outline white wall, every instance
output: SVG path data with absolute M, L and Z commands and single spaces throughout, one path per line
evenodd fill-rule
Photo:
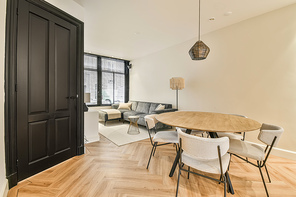
M 250 19 L 202 36 L 202 40 L 210 47 L 211 51 L 207 59 L 202 61 L 191 61 L 188 51 L 198 39 L 194 39 L 142 58 L 133 60 L 130 81 L 130 99 L 147 101 L 164 102 L 175 104 L 175 92 L 169 88 L 169 78 L 174 77 L 183 77 L 185 81 L 185 89 L 180 91 L 179 104 L 179 110 L 192 110 L 243 114 L 262 123 L 269 123 L 283 126 L 285 131 L 277 147 L 296 152 L 296 126 L 295 122 L 296 110 L 296 4 Z M 257 143 L 258 132 L 249 132 L 246 139 Z
M 84 8 L 80 5 L 74 1 L 72 0 L 44 0 L 47 1 L 49 3 L 62 10 L 73 16 L 82 21 L 84 21 Z
M 7 182 L 5 168 L 5 160 L 4 141 L 4 61 L 5 41 L 5 30 L 6 10 L 6 1 L 0 1 L 0 196 L 4 196 L 7 189 Z

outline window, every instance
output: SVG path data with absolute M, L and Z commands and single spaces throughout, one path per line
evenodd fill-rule
M 95 56 L 89 55 L 85 55 L 84 58 L 84 93 L 90 93 L 90 100 L 86 99 L 89 101 L 84 101 L 88 104 L 95 105 L 97 104 L 98 88 L 98 70 L 97 57 Z
M 129 86 L 128 88 L 129 75 L 129 71 L 127 67 L 128 61 L 111 58 L 106 57 L 102 57 L 90 54 L 85 54 L 84 59 L 84 90 L 86 97 L 84 98 L 90 98 L 85 101 L 87 105 L 110 105 L 114 103 L 127 102 L 128 100 Z
M 108 58 L 101 58 L 102 81 L 102 104 L 107 104 L 124 102 L 125 98 L 124 99 L 125 87 L 125 74 L 124 76 L 125 70 L 125 66 L 124 62 L 125 61 Z

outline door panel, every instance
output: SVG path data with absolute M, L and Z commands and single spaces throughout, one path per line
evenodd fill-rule
M 76 27 L 70 23 L 42 9 L 31 4 L 24 0 L 19 0 L 19 6 L 18 25 L 17 78 L 18 89 L 17 96 L 17 131 L 18 179 L 19 181 L 43 170 L 69 158 L 76 154 L 76 112 L 77 79 L 76 72 Z
M 29 163 L 31 164 L 39 160 L 48 156 L 48 121 L 38 121 L 40 122 L 29 123 Z
M 48 77 L 48 49 L 49 37 L 48 33 L 49 27 L 49 21 L 34 14 L 30 12 L 29 17 L 29 37 L 31 38 L 29 41 L 29 84 L 30 88 L 29 97 L 29 114 L 44 113 L 48 113 L 48 98 L 49 94 Z
M 56 102 L 55 100 L 56 106 L 56 111 L 67 110 L 68 110 L 69 106 L 69 98 L 68 100 L 69 95 L 69 67 L 70 63 L 69 59 L 70 55 L 69 53 L 70 39 L 70 30 L 60 26 L 61 25 L 55 25 L 55 44 L 56 48 L 55 52 L 56 62 L 55 78 L 56 84 L 60 84 L 56 87 Z
M 70 135 L 71 135 L 69 131 L 70 131 L 70 122 L 68 117 L 63 118 L 57 119 L 54 121 L 56 121 L 55 126 L 56 126 L 55 130 L 56 136 L 56 143 L 55 152 L 59 152 L 61 151 L 68 150 L 70 147 Z

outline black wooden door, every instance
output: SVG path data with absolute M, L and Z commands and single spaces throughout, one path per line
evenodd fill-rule
M 77 77 L 76 70 L 76 26 L 40 8 L 29 3 L 24 0 L 19 0 L 18 20 L 17 55 L 17 123 L 17 145 L 18 167 L 18 179 L 19 181 L 71 157 L 76 155 L 76 104 L 77 91 L 76 86 Z

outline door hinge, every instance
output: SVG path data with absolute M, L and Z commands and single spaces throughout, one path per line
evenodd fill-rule
M 15 84 L 15 92 L 17 92 L 17 84 Z
M 19 15 L 19 10 L 20 9 L 16 8 L 16 14 Z

